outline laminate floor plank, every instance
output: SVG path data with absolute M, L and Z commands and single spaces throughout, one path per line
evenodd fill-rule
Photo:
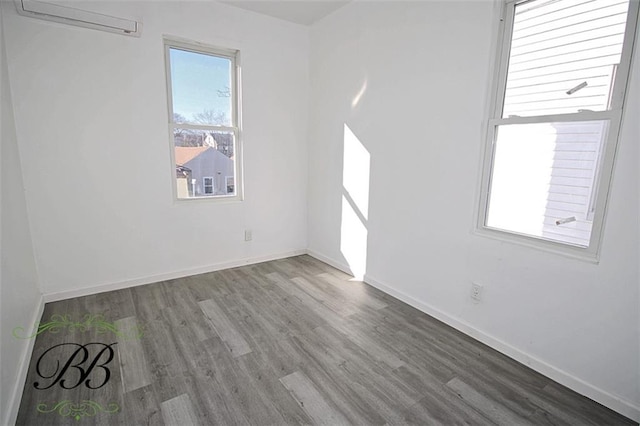
M 261 374 L 255 374 L 255 371 L 243 367 L 237 358 L 228 353 L 215 352 L 202 354 L 206 357 L 203 361 L 208 357 L 208 367 L 209 375 L 212 380 L 210 384 L 220 390 L 229 405 L 235 407 L 235 412 L 240 413 L 252 424 L 284 424 L 284 419 L 271 400 L 272 395 L 267 395 L 261 392 L 261 388 L 258 384 L 262 379 Z
M 222 340 L 228 345 L 229 349 L 236 357 L 248 353 L 252 351 L 247 342 L 243 337 L 236 329 L 233 324 L 214 300 L 209 299 L 198 303 L 211 322 L 213 328 Z
M 271 334 L 273 339 L 292 334 L 306 333 L 325 322 L 320 317 L 311 311 L 297 299 L 282 294 L 282 289 L 276 285 L 263 280 L 260 286 L 251 276 L 245 276 L 244 280 L 253 284 L 249 289 L 242 289 L 239 295 L 233 299 L 235 303 L 241 310 L 255 318 L 266 327 L 273 326 L 271 330 L 265 331 Z
M 376 406 L 380 408 L 386 405 L 390 407 L 407 407 L 412 405 L 423 396 L 419 392 L 409 386 L 392 373 L 391 369 L 386 365 L 377 361 L 373 355 L 367 352 L 350 340 L 345 338 L 338 332 L 330 327 L 319 327 L 313 337 L 317 341 L 339 354 L 345 360 L 343 371 L 348 370 L 353 376 L 352 383 L 357 383 L 377 398 Z
M 519 416 L 496 401 L 491 398 L 486 396 L 466 383 L 455 377 L 445 385 L 461 398 L 464 402 L 472 407 L 497 424 L 504 425 L 528 425 L 532 424 L 524 417 Z
M 327 401 L 323 398 L 321 394 L 308 377 L 298 371 L 279 379 L 282 383 L 291 393 L 295 399 L 314 422 L 319 425 L 349 425 L 350 423 L 342 414 L 340 411 L 335 408 Z
M 347 280 L 342 280 L 329 273 L 321 273 L 316 276 L 325 282 L 333 286 L 342 293 L 348 296 L 349 300 L 356 301 L 360 306 L 360 304 L 371 307 L 373 309 L 381 309 L 388 306 L 386 302 L 375 297 L 375 296 L 368 292 L 366 285 L 360 282 L 354 282 Z
M 301 277 L 295 277 L 290 280 L 312 297 L 326 306 L 340 316 L 345 317 L 353 314 L 359 312 L 359 309 L 349 303 L 346 303 L 333 295 L 324 291 L 309 280 Z
M 165 424 L 171 425 L 192 426 L 200 425 L 202 423 L 194 415 L 194 408 L 188 394 L 184 394 L 164 402 L 161 405 L 162 414 Z
M 344 338 L 349 340 L 358 346 L 370 356 L 379 362 L 381 362 L 393 369 L 397 368 L 405 364 L 405 361 L 399 356 L 397 351 L 390 347 L 384 342 L 377 338 L 376 333 L 369 329 L 358 325 L 350 319 L 347 321 L 338 321 L 328 324 L 342 334 Z
M 569 423 L 574 424 L 603 425 L 606 424 L 633 424 L 626 418 L 601 406 L 598 407 L 602 409 L 595 409 L 594 402 L 584 397 L 576 398 L 576 394 L 569 389 L 557 383 L 550 381 L 544 388 L 545 396 L 549 398 L 547 402 L 555 401 L 554 410 L 559 410 L 564 412 L 564 414 L 575 418 L 576 420 L 568 420 Z M 550 410 L 547 412 L 552 415 L 553 411 Z
M 193 338 L 200 341 L 210 338 L 212 333 L 211 323 L 203 313 L 201 308 L 192 292 L 188 290 L 190 286 L 186 288 L 181 288 L 177 285 L 172 286 L 169 292 L 171 296 L 167 308 L 171 308 L 173 312 L 177 313 L 179 321 L 183 326 L 188 327 Z
M 403 416 L 398 423 L 405 424 L 418 424 L 422 423 L 445 424 L 493 424 L 490 420 L 462 400 L 458 396 L 447 390 L 441 380 L 424 370 L 414 368 L 411 364 L 394 370 L 394 374 L 410 386 L 420 391 L 425 396 L 406 411 L 399 413 Z
M 243 401 L 238 397 L 238 391 L 241 381 L 233 376 L 235 370 L 234 358 L 220 339 L 217 336 L 201 343 L 201 349 L 196 358 L 195 363 L 199 366 L 194 378 L 192 387 L 193 397 L 204 407 L 206 424 L 249 424 L 248 412 L 243 405 Z
M 316 314 L 326 322 L 330 323 L 330 324 L 342 322 L 342 318 L 336 315 L 336 312 L 323 303 L 321 300 L 316 299 L 307 292 L 290 280 L 285 278 L 278 272 L 267 273 L 266 278 L 272 282 L 283 291 L 295 297 L 309 310 Z
M 145 324 L 144 335 L 141 340 L 145 351 L 145 355 L 150 372 L 154 380 L 169 377 L 174 377 L 183 375 L 188 372 L 187 366 L 182 357 L 180 349 L 177 345 L 173 344 L 176 339 L 174 330 L 164 319 L 164 309 L 159 319 Z
M 170 305 L 170 294 L 167 290 L 166 286 L 164 282 L 158 282 L 160 283 L 146 285 L 135 287 L 131 289 L 131 294 L 135 309 L 135 316 L 143 325 L 152 321 L 160 320 L 162 315 L 162 310 Z
M 312 421 L 302 408 L 293 400 L 287 390 L 282 386 L 279 377 L 283 377 L 282 371 L 277 368 L 271 368 L 271 364 L 265 361 L 263 357 L 259 355 L 260 350 L 252 352 L 237 359 L 238 365 L 245 375 L 251 378 L 251 382 L 256 396 L 263 404 L 271 406 L 283 418 L 283 423 L 290 424 L 311 424 Z
M 412 307 L 312 257 L 304 255 L 51 303 L 45 305 L 42 324 L 50 327 L 36 337 L 16 424 L 21 425 L 252 425 L 317 424 L 394 425 L 627 425 L 636 423 L 560 385 Z M 113 345 L 113 360 L 98 351 L 106 345 Z M 144 331 L 134 339 L 128 330 Z
M 162 414 L 161 407 L 161 401 L 158 400 L 158 396 L 154 391 L 153 386 L 149 385 L 126 393 L 126 397 L 123 400 L 122 411 L 127 415 L 122 424 L 156 426 L 164 426 L 165 424 Z
M 106 293 L 102 293 L 86 296 L 82 298 L 83 305 L 87 311 L 93 314 L 101 314 L 112 321 L 133 316 L 135 316 L 135 308 L 130 289 L 123 289 Z
M 124 393 L 149 385 L 152 381 L 144 350 L 140 340 L 127 336 L 117 338 L 117 349 L 119 356 L 119 361 Z M 135 317 L 128 317 L 115 321 L 116 327 L 120 330 L 135 330 L 138 325 Z
M 302 336 L 299 341 L 301 349 L 305 351 L 310 361 L 304 365 L 304 372 L 315 382 L 322 385 L 325 392 L 329 395 L 334 395 L 333 400 L 340 401 L 340 408 L 354 423 L 375 424 L 386 423 L 391 416 L 392 411 L 402 407 L 412 405 L 417 399 L 417 394 L 389 374 L 385 375 L 384 370 L 377 366 L 365 365 L 370 359 L 355 345 L 346 342 L 346 346 L 331 346 L 331 334 L 336 334 L 335 330 L 321 328 L 316 330 L 316 336 Z
M 389 424 L 399 425 L 462 425 L 487 426 L 497 424 L 492 422 L 481 414 L 465 404 L 452 404 L 450 400 L 442 398 L 441 394 L 429 394 L 404 412 L 400 413 L 401 417 Z
M 262 276 L 265 289 L 265 300 L 276 308 L 286 318 L 293 323 L 299 323 L 301 328 L 300 332 L 306 332 L 326 323 L 325 318 L 320 314 L 309 308 L 310 306 L 295 295 L 290 293 L 277 283 Z M 296 286 L 289 282 L 289 288 Z

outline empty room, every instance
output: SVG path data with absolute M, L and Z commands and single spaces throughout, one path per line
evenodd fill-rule
M 631 425 L 640 423 L 640 0 L 258 0 L 0 0 L 0 425 L 408 425 Z

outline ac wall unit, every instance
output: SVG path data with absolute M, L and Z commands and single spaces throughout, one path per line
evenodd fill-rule
M 141 22 L 87 11 L 44 1 L 28 0 L 14 0 L 19 14 L 25 16 L 78 26 L 116 33 L 131 36 L 139 37 L 141 33 Z

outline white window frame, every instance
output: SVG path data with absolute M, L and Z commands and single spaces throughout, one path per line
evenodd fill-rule
M 210 186 L 211 188 L 211 193 L 209 194 L 214 194 L 215 190 L 215 182 L 213 177 L 209 176 L 206 176 L 202 178 L 203 180 L 203 192 L 204 194 L 208 194 L 207 191 L 207 186 Z M 206 182 L 207 179 L 210 179 L 211 183 L 211 185 L 207 185 Z
M 197 42 L 170 37 L 163 37 L 165 61 L 165 69 L 167 90 L 169 139 L 171 158 L 172 188 L 174 202 L 193 201 L 240 201 L 244 200 L 243 191 L 243 171 L 241 129 L 241 75 L 240 50 L 216 47 Z M 174 123 L 170 54 L 171 48 L 229 59 L 232 63 L 231 80 L 231 126 L 179 123 Z M 196 197 L 178 198 L 177 185 L 175 177 L 176 162 L 175 157 L 175 145 L 173 132 L 174 128 L 228 132 L 234 134 L 234 159 L 235 195 L 222 194 L 218 195 L 214 194 Z
M 630 68 L 638 20 L 638 11 L 640 2 L 631 0 L 628 13 L 621 61 L 616 73 L 610 109 L 602 112 L 584 111 L 575 113 L 501 118 L 506 89 L 510 46 L 516 5 L 529 0 L 506 0 L 502 5 L 495 52 L 495 62 L 492 78 L 493 82 L 486 123 L 485 144 L 482 161 L 482 175 L 480 180 L 479 199 L 474 230 L 477 234 L 593 262 L 598 262 L 609 194 L 628 84 Z M 610 123 L 607 137 L 603 142 L 602 153 L 597 171 L 599 179 L 594 182 L 594 197 L 591 203 L 595 208 L 595 212 L 592 216 L 592 229 L 588 248 L 490 227 L 486 225 L 488 216 L 491 182 L 497 130 L 500 125 L 554 122 L 589 121 L 608 119 Z

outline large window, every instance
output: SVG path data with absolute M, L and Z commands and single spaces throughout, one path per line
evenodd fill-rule
M 233 182 L 241 182 L 241 148 L 239 139 L 238 52 L 175 41 L 165 40 L 165 53 L 169 100 L 169 122 L 173 163 L 172 169 L 175 185 L 175 194 L 178 199 L 215 198 L 240 199 L 239 185 L 228 185 L 229 179 Z
M 530 0 L 506 2 L 502 19 L 502 40 L 498 57 L 496 91 L 488 124 L 479 224 L 480 228 L 495 235 L 582 256 L 596 258 L 622 114 L 638 11 L 638 2 L 625 0 Z

